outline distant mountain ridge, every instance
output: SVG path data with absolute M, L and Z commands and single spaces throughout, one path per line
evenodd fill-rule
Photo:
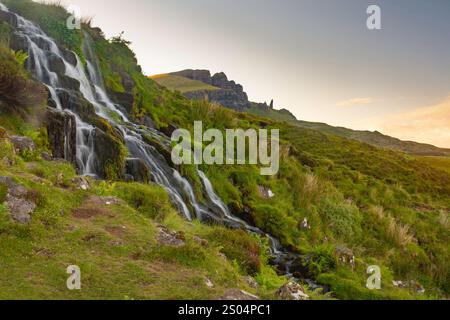
M 285 109 L 278 110 L 274 109 L 273 99 L 270 104 L 252 102 L 248 100 L 248 96 L 242 85 L 228 79 L 225 73 L 222 72 L 211 75 L 210 70 L 198 70 L 189 69 L 162 75 L 152 76 L 152 78 L 160 84 L 172 90 L 179 91 L 188 98 L 194 100 L 206 100 L 220 104 L 228 108 L 249 113 L 279 121 L 285 121 L 304 128 L 316 130 L 321 132 L 359 141 L 365 143 L 378 147 L 400 151 L 411 154 L 423 156 L 437 156 L 450 157 L 450 149 L 440 148 L 432 145 L 410 141 L 403 141 L 399 139 L 385 135 L 379 132 L 364 131 L 354 130 L 342 127 L 336 127 L 323 123 L 310 122 L 298 120 L 291 112 Z

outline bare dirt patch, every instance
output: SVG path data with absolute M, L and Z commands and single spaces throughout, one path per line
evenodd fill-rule
M 114 216 L 111 210 L 106 206 L 110 205 L 110 202 L 103 198 L 99 197 L 92 196 L 87 199 L 81 207 L 72 210 L 72 214 L 75 218 L 80 219 L 89 219 L 98 216 L 105 216 L 112 217 Z

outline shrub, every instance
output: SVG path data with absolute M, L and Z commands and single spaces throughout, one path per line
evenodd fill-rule
M 351 242 L 357 241 L 360 237 L 362 232 L 361 225 L 361 216 L 358 208 L 353 205 L 349 203 L 336 204 L 330 201 L 327 201 L 320 210 L 322 216 L 324 221 L 335 236 L 344 240 Z
M 148 217 L 161 221 L 165 219 L 172 210 L 168 194 L 164 189 L 156 186 L 139 184 L 137 183 L 118 183 L 114 185 L 113 194 L 126 201 L 129 205 Z
M 222 228 L 218 228 L 209 235 L 208 239 L 221 247 L 221 251 L 231 260 L 235 260 L 243 270 L 249 274 L 253 275 L 259 272 L 261 265 L 260 256 L 261 248 L 257 240 L 251 237 L 247 232 L 240 230 L 233 230 Z

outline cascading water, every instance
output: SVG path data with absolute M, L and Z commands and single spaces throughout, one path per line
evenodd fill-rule
M 51 70 L 49 63 L 49 56 L 55 55 L 64 63 L 65 71 L 65 76 L 77 80 L 80 84 L 79 90 L 84 98 L 94 106 L 97 114 L 106 119 L 123 133 L 124 138 L 130 157 L 142 160 L 150 168 L 154 182 L 165 188 L 173 202 L 186 219 L 191 220 L 195 218 L 204 221 L 219 223 L 267 236 L 270 240 L 272 253 L 278 261 L 293 255 L 283 251 L 278 241 L 259 229 L 232 215 L 228 208 L 215 193 L 211 183 L 202 171 L 197 170 L 198 174 L 201 179 L 205 193 L 206 204 L 198 203 L 192 186 L 179 172 L 172 168 L 158 150 L 153 146 L 147 143 L 143 135 L 156 136 L 162 144 L 169 145 L 169 139 L 161 133 L 149 128 L 144 128 L 132 123 L 124 113 L 121 107 L 112 102 L 105 90 L 97 58 L 92 46 L 93 42 L 89 35 L 85 33 L 84 51 L 87 68 L 87 73 L 78 56 L 76 56 L 76 64 L 72 65 L 65 58 L 54 41 L 46 35 L 41 29 L 31 22 L 14 13 L 18 22 L 15 32 L 26 40 L 28 44 L 28 67 L 37 79 L 48 87 L 50 96 L 55 103 L 57 109 L 64 109 L 57 92 L 64 89 L 61 85 L 60 76 Z M 86 175 L 96 175 L 94 145 L 94 133 L 96 129 L 91 125 L 82 121 L 80 116 L 73 111 L 65 110 L 75 116 L 77 131 L 77 163 L 81 172 Z M 0 10 L 8 11 L 7 7 L 0 3 Z M 114 120 L 113 114 L 119 115 L 121 122 Z M 288 269 L 285 274 L 290 274 Z

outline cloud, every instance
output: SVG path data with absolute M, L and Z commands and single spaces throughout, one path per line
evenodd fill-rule
M 446 148 L 450 148 L 450 96 L 444 100 L 434 105 L 420 108 L 410 111 L 386 116 L 377 120 L 377 125 L 383 133 L 405 140 L 409 140 L 427 143 Z
M 375 102 L 375 99 L 370 97 L 365 97 L 367 98 L 355 98 L 347 100 L 340 102 L 337 103 L 336 106 L 341 107 L 348 107 L 358 105 L 363 105 L 370 104 Z

